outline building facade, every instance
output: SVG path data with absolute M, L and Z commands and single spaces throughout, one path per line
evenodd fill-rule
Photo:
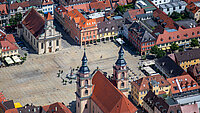
M 163 94 L 169 95 L 170 93 L 170 88 L 171 88 L 169 83 L 165 78 L 160 75 L 155 75 L 151 76 L 148 76 L 132 82 L 131 85 L 131 98 L 135 104 L 143 106 L 143 99 L 147 94 L 150 90 L 156 94 L 156 95 Z
M 190 50 L 182 52 L 176 53 L 174 54 L 176 63 L 186 71 L 188 67 L 193 66 L 191 65 L 199 64 L 200 62 L 200 54 L 196 54 L 200 52 L 200 49 L 192 49 L 194 50 Z
M 185 1 L 179 1 L 175 2 L 172 2 L 160 5 L 159 4 L 159 9 L 160 9 L 167 14 L 169 14 L 167 15 L 174 13 L 172 12 L 176 12 L 180 13 L 184 11 L 187 4 Z
M 28 13 L 22 21 L 23 37 L 26 42 L 29 43 L 38 54 L 53 53 L 60 50 L 61 48 L 61 34 L 55 30 L 55 28 L 53 24 L 53 19 L 50 13 L 49 13 L 44 17 L 43 17 L 33 8 L 31 9 L 30 9 Z M 31 24 L 32 22 L 36 24 Z
M 200 84 L 200 64 L 197 64 L 193 65 L 188 68 L 187 69 L 187 73 L 191 75 L 189 76 L 192 76 L 195 81 L 199 84 Z
M 188 4 L 186 7 L 186 11 L 189 12 L 189 16 L 194 19 L 196 20 L 194 21 L 199 21 L 200 19 L 200 7 L 198 6 L 193 2 L 189 3 Z
M 140 23 L 134 22 L 129 28 L 128 34 L 128 38 L 129 42 L 131 42 L 136 49 L 137 47 L 137 49 L 140 53 L 141 55 L 145 55 L 150 53 L 151 47 L 153 47 L 155 44 L 156 39 L 155 39 L 153 35 L 152 35 L 139 24 Z

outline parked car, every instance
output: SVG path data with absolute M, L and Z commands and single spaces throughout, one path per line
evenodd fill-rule
M 28 51 L 29 49 L 25 47 L 22 47 L 22 50 L 24 50 Z

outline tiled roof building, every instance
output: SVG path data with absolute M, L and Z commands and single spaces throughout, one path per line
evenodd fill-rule
M 190 42 L 191 42 L 191 39 L 195 38 L 199 40 L 200 40 L 199 38 L 200 34 L 200 27 L 198 27 L 200 26 L 186 29 L 184 29 L 180 27 L 178 29 L 170 28 L 166 27 L 168 28 L 163 28 L 160 26 L 159 26 L 153 31 L 153 35 L 156 37 L 157 41 L 156 39 L 156 46 L 157 44 L 159 48 L 162 48 L 162 50 L 170 49 L 171 44 L 174 42 L 180 46 L 184 46 L 188 47 Z M 167 23 L 166 24 L 167 26 Z
M 194 49 L 192 50 L 191 50 L 180 52 L 174 54 L 175 58 L 177 64 L 181 66 L 182 68 L 186 70 L 189 66 L 194 65 L 200 63 L 200 59 L 199 61 L 200 57 L 200 54 L 196 54 L 200 52 L 200 49 Z
M 4 33 L 1 29 L 0 32 L 0 39 L 1 37 L 0 42 L 0 57 L 4 57 L 13 55 L 17 55 L 18 53 L 18 49 L 19 49 L 15 44 L 15 40 L 13 34 L 8 34 Z
M 22 28 L 20 28 L 22 33 L 18 33 L 20 34 L 18 35 L 22 34 L 26 42 L 28 42 L 38 54 L 50 53 L 58 51 L 60 48 L 61 50 L 61 34 L 58 32 L 56 30 L 53 24 L 53 19 L 50 13 L 46 14 L 48 15 L 44 17 L 39 14 L 34 8 L 31 8 L 27 13 L 22 21 Z
M 177 101 L 172 98 L 167 98 L 166 100 L 161 97 L 160 97 L 156 95 L 151 91 L 150 90 L 144 98 L 143 101 L 144 101 L 143 104 L 144 102 L 143 108 L 149 113 L 156 113 L 154 112 L 159 113 L 181 113 L 181 108 Z
M 54 112 L 63 113 L 72 113 L 63 103 L 57 102 L 52 104 L 44 106 L 43 105 L 43 110 L 47 113 L 56 113 Z
M 135 22 L 129 27 L 128 36 L 128 40 L 132 43 L 134 47 L 138 49 L 138 50 L 141 54 L 142 55 L 148 54 L 150 51 L 152 46 L 153 47 L 155 44 L 156 38 L 143 27 L 139 23 Z
M 189 5 L 186 6 L 186 11 L 189 12 L 189 16 L 192 18 L 193 18 L 197 21 L 199 21 L 200 19 L 200 7 L 195 4 L 196 3 L 191 2 L 187 4 Z
M 4 25 L 3 24 L 5 25 L 7 21 L 8 17 L 7 15 L 8 15 L 7 7 L 6 4 L 0 4 L 0 25 Z
M 187 96 L 192 95 L 199 92 L 200 87 L 199 86 L 197 82 L 188 74 L 186 75 L 179 76 L 175 77 L 169 78 L 167 80 L 171 85 L 171 93 L 174 98 L 183 97 L 187 95 Z
M 187 73 L 191 75 L 189 76 L 191 76 L 195 79 L 193 80 L 196 80 L 197 83 L 200 84 L 200 64 L 197 64 L 193 65 L 188 68 L 187 69 Z
M 179 76 L 187 74 L 182 68 L 178 65 L 168 56 L 165 56 L 155 61 L 155 65 L 157 68 L 158 69 L 163 73 L 166 78 L 176 77 Z
M 131 85 L 131 97 L 134 102 L 138 105 L 143 105 L 143 99 L 149 91 L 151 91 L 155 93 L 157 95 L 161 94 L 165 94 L 168 95 L 170 91 L 170 83 L 166 80 L 165 79 L 165 78 L 160 75 L 152 75 L 154 76 L 150 76 L 144 77 L 138 80 L 132 82 Z
M 126 88 L 127 83 L 126 85 L 125 81 L 117 77 L 121 74 L 122 71 L 124 78 L 125 79 L 126 79 L 126 76 L 124 70 L 127 71 L 124 69 L 119 71 L 118 69 L 115 70 L 115 77 L 118 85 L 118 80 L 122 81 L 123 82 L 124 81 L 123 86 L 123 88 L 117 86 L 117 87 L 112 84 L 101 71 L 97 69 L 91 75 L 87 64 L 87 58 L 85 53 L 84 51 L 84 55 L 82 59 L 82 65 L 80 68 L 79 73 L 77 77 L 77 81 L 76 102 L 76 112 L 79 113 L 129 113 L 134 113 L 138 110 L 137 109 L 128 99 L 122 92 L 124 87 Z M 121 68 L 126 66 L 125 61 L 121 61 L 121 63 L 117 63 L 115 67 L 115 68 Z M 122 58 L 124 57 L 119 57 L 120 60 L 124 59 Z M 120 52 L 118 53 L 122 53 L 124 52 Z

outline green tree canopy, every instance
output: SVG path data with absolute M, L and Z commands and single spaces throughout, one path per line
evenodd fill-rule
M 157 54 L 160 49 L 159 49 L 157 45 L 155 45 L 151 48 L 150 52 L 153 54 Z
M 172 43 L 170 47 L 171 50 L 174 51 L 179 49 L 179 48 L 178 44 L 174 43 Z
M 190 44 L 192 48 L 193 47 L 199 46 L 199 43 L 197 39 L 192 39 Z
M 162 50 L 159 50 L 156 55 L 157 58 L 162 58 L 160 57 L 166 56 L 166 52 Z

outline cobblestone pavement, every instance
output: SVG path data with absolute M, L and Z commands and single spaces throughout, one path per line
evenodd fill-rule
M 0 68 L 0 91 L 2 91 L 7 99 L 14 100 L 14 102 L 19 102 L 23 105 L 32 103 L 35 105 L 45 105 L 56 102 L 64 102 L 67 106 L 70 102 L 75 101 L 75 81 L 71 84 L 67 83 L 67 85 L 63 85 L 61 78 L 57 77 L 58 70 L 62 70 L 64 71 L 63 75 L 66 75 L 66 73 L 69 73 L 70 67 L 75 68 L 81 65 L 81 59 L 83 55 L 83 48 L 76 46 L 70 46 L 72 47 L 65 48 L 60 51 L 56 53 L 43 55 L 29 54 L 27 60 L 24 64 L 4 68 Z M 97 45 L 92 45 L 86 48 L 86 52 L 88 59 L 88 65 L 91 71 L 92 71 L 98 67 L 110 75 L 112 74 L 112 67 L 117 59 L 119 48 L 112 42 L 108 42 L 106 43 L 101 43 Z M 140 74 L 141 72 L 137 69 L 139 58 L 141 57 L 136 57 L 132 55 L 127 51 L 125 51 L 125 58 L 128 65 L 135 73 Z

